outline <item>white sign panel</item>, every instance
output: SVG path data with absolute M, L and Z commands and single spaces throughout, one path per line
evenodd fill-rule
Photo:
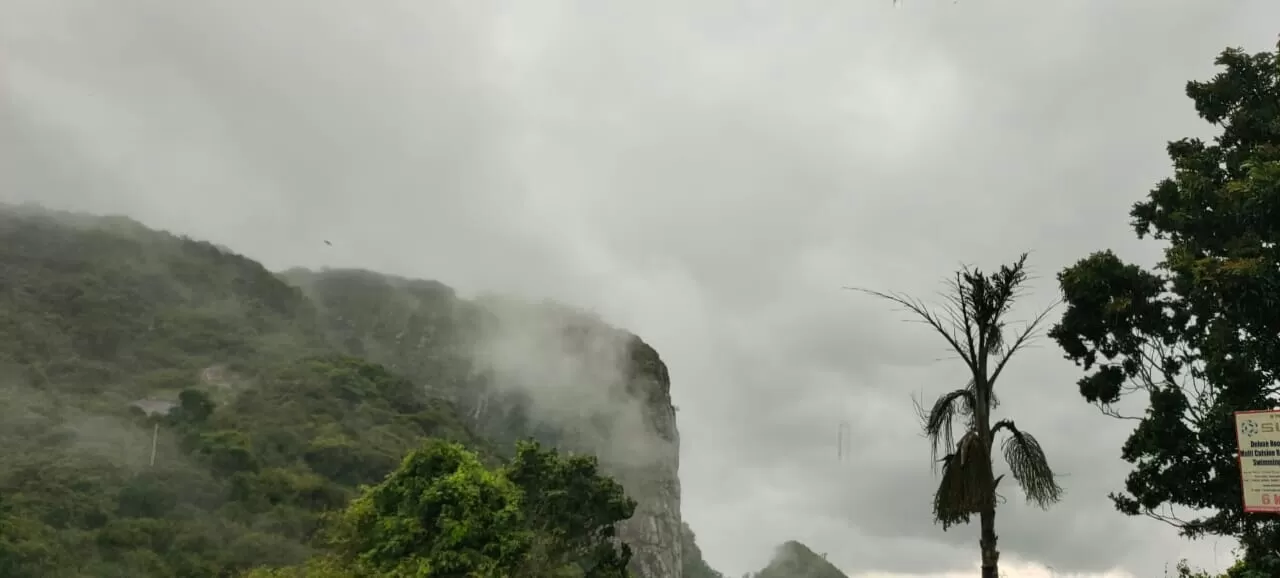
M 1244 512 L 1280 513 L 1280 410 L 1235 411 L 1236 432 L 1243 497 Z

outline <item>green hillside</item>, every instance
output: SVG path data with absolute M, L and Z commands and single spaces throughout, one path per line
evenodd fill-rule
M 502 435 L 476 431 L 461 405 L 486 386 L 486 376 L 469 362 L 467 348 L 486 331 L 486 308 L 457 298 L 449 288 L 436 282 L 402 280 L 360 271 L 272 273 L 256 262 L 207 243 L 152 230 L 133 221 L 0 205 L 0 441 L 6 450 L 0 464 L 0 575 L 8 577 L 232 577 L 252 567 L 297 564 L 315 554 L 314 539 L 326 513 L 342 508 L 364 484 L 378 483 L 427 437 L 461 442 L 491 465 L 511 453 L 513 440 L 532 435 L 555 443 L 556 433 L 519 419 L 518 403 L 504 408 Z

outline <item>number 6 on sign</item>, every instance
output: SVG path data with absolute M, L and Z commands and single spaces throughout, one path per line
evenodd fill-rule
M 1280 514 L 1280 409 L 1248 410 L 1234 412 L 1237 448 L 1236 456 L 1240 470 L 1243 511 L 1251 513 Z

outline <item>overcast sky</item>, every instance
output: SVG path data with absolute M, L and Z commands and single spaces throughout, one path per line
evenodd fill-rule
M 1270 0 L 1072 0 L 1068 1 L 892 0 L 400 1 L 0 0 L 0 201 L 35 200 L 55 207 L 128 214 L 147 223 L 222 243 L 277 267 L 355 266 L 444 281 L 465 291 L 496 290 L 561 300 L 592 309 L 652 342 L 670 366 L 681 431 L 684 511 L 712 565 L 732 576 L 760 568 L 784 539 L 802 540 L 854 575 L 966 576 L 977 564 L 977 527 L 943 531 L 930 520 L 929 499 L 935 480 L 912 413 L 911 393 L 935 395 L 963 384 L 934 335 L 875 300 L 840 289 L 849 284 L 928 295 L 961 262 L 994 267 L 1029 249 L 1039 278 L 1025 310 L 1055 299 L 1054 273 L 1091 251 L 1109 246 L 1134 259 L 1150 260 L 1159 248 L 1136 240 L 1127 226 L 1127 208 L 1169 171 L 1164 142 L 1207 131 L 1183 94 L 1184 82 L 1213 74 L 1212 58 L 1228 44 L 1258 51 L 1274 47 L 1280 4 Z M 1008 574 L 1040 577 L 1015 565 L 1035 563 L 1067 572 L 1155 577 L 1179 557 L 1219 568 L 1231 559 L 1229 541 L 1186 543 L 1158 522 L 1122 517 L 1107 500 L 1128 469 L 1117 457 L 1127 429 L 1085 404 L 1075 391 L 1076 371 L 1047 340 L 1017 361 L 1002 381 L 1003 411 L 1037 436 L 1064 477 L 1068 498 L 1048 513 L 1027 506 L 1012 492 L 997 521 Z M 835 455 L 840 422 L 850 423 L 856 454 L 844 464 Z

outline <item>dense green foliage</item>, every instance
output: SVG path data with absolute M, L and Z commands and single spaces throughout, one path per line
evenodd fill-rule
M 520 491 L 525 521 L 529 524 L 529 554 L 513 574 L 528 576 L 559 575 L 561 568 L 572 566 L 581 571 L 573 574 L 594 578 L 626 578 L 631 552 L 627 544 L 615 549 L 616 522 L 631 518 L 637 504 L 625 496 L 622 487 L 613 480 L 599 474 L 597 458 L 579 455 L 563 458 L 541 449 L 536 443 L 523 442 L 518 445 L 516 454 L 500 473 Z
M 1131 212 L 1136 235 L 1165 243 L 1163 260 L 1151 270 L 1126 262 L 1110 250 L 1096 253 L 1063 270 L 1058 278 L 1068 307 L 1051 334 L 1067 355 L 1089 373 L 1078 382 L 1081 396 L 1114 415 L 1113 405 L 1129 394 L 1145 395 L 1150 404 L 1123 448 L 1123 458 L 1135 465 L 1122 492 L 1111 496 L 1119 510 L 1130 515 L 1147 515 L 1178 526 L 1188 537 L 1209 534 L 1239 537 L 1245 545 L 1248 563 L 1269 575 L 1280 575 L 1280 522 L 1273 516 L 1243 513 L 1232 412 L 1276 407 L 1280 373 L 1280 165 L 1280 53 L 1247 54 L 1235 49 L 1223 52 L 1216 62 L 1224 69 L 1208 82 L 1189 82 L 1186 89 L 1200 116 L 1223 130 L 1212 144 L 1190 137 L 1167 145 L 1175 174 L 1159 183 Z M 1171 506 L 1204 512 L 1188 520 L 1173 515 Z
M 1024 347 L 1048 311 L 1011 333 L 1008 315 L 1027 278 L 1024 253 L 1016 262 L 991 273 L 967 267 L 956 273 L 948 288 L 947 301 L 938 313 L 916 298 L 867 290 L 860 291 L 894 302 L 912 313 L 943 338 L 966 367 L 957 380 L 968 384 L 938 397 L 930 408 L 919 407 L 925 435 L 931 440 L 934 463 L 940 464 L 941 476 L 933 501 L 934 519 L 946 529 L 951 525 L 969 522 L 973 514 L 979 517 L 983 578 L 999 577 L 997 539 L 994 522 L 998 499 L 997 488 L 1005 475 L 996 475 L 993 462 L 996 439 L 1004 438 L 1001 449 L 1011 474 L 1030 502 L 1046 508 L 1060 499 L 1062 491 L 1038 441 L 1008 418 L 995 421 L 993 414 L 999 403 L 994 387 L 1010 360 Z M 960 420 L 960 437 L 955 437 L 955 420 Z
M 319 398 L 296 400 L 304 406 L 293 412 L 235 399 L 237 383 L 260 383 L 268 396 L 277 384 L 265 376 L 322 352 L 322 342 L 306 329 L 308 305 L 300 292 L 280 282 L 255 263 L 204 244 L 167 237 L 122 219 L 74 220 L 73 216 L 9 210 L 0 213 L 0 257 L 7 291 L 0 292 L 0 362 L 4 363 L 0 432 L 7 456 L 0 464 L 0 487 L 8 524 L 20 530 L 9 535 L 3 563 L 12 576 L 215 576 L 258 563 L 299 559 L 306 555 L 305 539 L 326 502 L 340 503 L 351 486 L 321 478 L 292 452 L 304 442 L 303 432 L 269 443 L 267 434 L 296 424 L 296 415 L 310 424 L 312 405 L 354 406 L 323 389 L 329 377 L 321 359 L 291 367 L 307 386 L 323 391 Z M 159 420 L 156 466 L 148 466 L 153 421 L 128 404 L 147 397 L 175 403 L 183 404 L 171 417 Z M 229 380 L 202 380 L 203 369 L 214 367 Z M 273 490 L 244 501 L 246 488 L 257 485 Z M 258 426 L 263 435 L 236 429 L 238 423 Z
M 416 460 L 404 456 L 430 439 L 463 443 L 470 492 L 490 482 L 518 508 L 518 529 L 503 539 L 525 536 L 529 553 L 520 562 L 546 569 L 584 563 L 605 577 L 626 562 L 627 552 L 600 548 L 614 530 L 587 521 L 631 516 L 618 484 L 598 473 L 593 458 L 563 458 L 532 445 L 513 452 L 511 441 L 537 432 L 517 419 L 496 443 L 481 438 L 458 405 L 486 379 L 467 359 L 464 351 L 484 325 L 484 312 L 437 283 L 401 280 L 352 271 L 274 275 L 258 263 L 212 245 L 151 230 L 127 219 L 88 217 L 33 208 L 0 207 L 0 429 L 6 459 L 0 461 L 0 577 L 229 577 L 256 567 L 311 565 L 308 576 L 343 575 L 346 551 L 318 539 L 336 511 L 351 521 L 392 484 L 434 483 L 431 470 L 404 473 Z M 535 485 L 549 492 L 544 500 L 521 499 Z M 436 554 L 411 548 L 403 563 Z
M 316 572 L 355 577 L 428 577 L 432 576 L 625 578 L 630 552 L 626 544 L 614 545 L 614 524 L 631 516 L 635 506 L 615 481 L 597 474 L 595 458 L 578 456 L 563 458 L 532 443 L 521 444 L 515 457 L 503 469 L 487 470 L 474 455 L 458 444 L 433 442 L 407 455 L 402 464 L 382 482 L 368 489 L 334 517 L 326 539 L 329 552 L 298 567 L 258 571 L 250 576 L 304 576 Z
M 1269 574 L 1259 570 L 1250 569 L 1249 565 L 1243 560 L 1239 560 L 1224 572 L 1219 574 L 1214 574 L 1207 571 L 1193 569 L 1183 559 L 1174 566 L 1172 575 L 1169 571 L 1165 572 L 1166 578 L 1270 578 Z

